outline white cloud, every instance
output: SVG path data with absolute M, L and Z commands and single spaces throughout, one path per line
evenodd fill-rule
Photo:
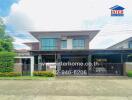
M 113 18 L 109 19 L 109 21 L 99 33 L 90 43 L 90 48 L 94 49 L 95 48 L 101 49 L 108 48 L 108 47 L 113 45 L 117 43 L 130 37 L 132 37 L 132 19 L 126 16 L 120 18 L 119 17 L 117 18 Z
M 22 0 L 17 4 L 13 4 L 11 12 L 7 19 L 9 23 L 15 25 L 18 30 L 35 30 L 44 31 L 65 30 L 87 30 L 92 28 L 94 29 L 98 29 L 101 27 L 99 26 L 104 26 L 101 31 L 95 38 L 91 43 L 92 45 L 89 47 L 94 48 L 105 48 L 114 43 L 120 41 L 126 37 L 130 36 L 131 32 L 129 31 L 128 35 L 124 35 L 128 33 L 126 33 L 125 29 L 131 29 L 132 21 L 131 23 L 132 9 L 132 1 L 130 0 L 79 0 Z M 125 11 L 125 16 L 127 16 L 123 18 L 123 20 L 118 17 L 119 18 L 112 18 L 111 20 L 110 14 L 110 10 L 109 8 L 117 4 L 122 6 L 126 8 Z M 121 37 L 117 39 L 118 35 L 119 36 Z M 113 32 L 114 30 L 119 32 Z M 91 23 L 92 25 L 88 24 Z
M 34 24 L 33 29 L 42 30 L 71 30 L 76 29 L 74 30 L 81 29 L 82 29 L 82 22 L 86 20 L 93 20 L 99 17 L 104 16 L 109 16 L 110 12 L 109 8 L 112 6 L 113 6 L 113 4 L 107 0 L 99 0 L 101 1 L 93 0 L 55 0 L 21 0 L 18 5 L 16 4 L 13 5 L 11 15 L 15 15 L 19 13 L 22 13 L 29 17 L 33 22 Z M 28 26 L 28 28 L 31 28 L 32 26 Z M 15 14 L 12 14 L 13 13 Z

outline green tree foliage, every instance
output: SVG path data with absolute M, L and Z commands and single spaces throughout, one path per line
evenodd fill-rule
M 12 45 L 13 40 L 5 31 L 5 26 L 3 21 L 2 20 L 1 18 L 0 21 L 0 51 L 9 51 L 9 52 L 13 50 L 13 43 Z
M 12 45 L 13 39 L 6 33 L 5 28 L 4 21 L 3 23 L 2 19 L 0 19 L 0 72 L 12 72 L 13 71 L 14 59 L 15 53 L 13 51 L 13 43 Z
M 15 53 L 11 52 L 0 52 L 0 72 L 12 72 L 13 70 L 14 63 L 14 59 Z

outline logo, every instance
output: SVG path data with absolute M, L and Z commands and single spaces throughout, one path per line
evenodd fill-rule
M 118 5 L 117 5 L 115 6 L 114 6 L 110 8 L 111 10 L 111 16 L 124 16 L 124 9 L 126 9 Z

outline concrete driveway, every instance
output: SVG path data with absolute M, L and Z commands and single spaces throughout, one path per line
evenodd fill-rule
M 132 100 L 132 78 L 122 77 L 113 77 L 115 78 L 109 77 L 58 77 L 58 78 L 47 80 L 0 80 L 0 100 Z

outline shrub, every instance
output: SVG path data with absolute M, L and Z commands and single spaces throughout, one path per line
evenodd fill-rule
M 33 72 L 33 75 L 36 76 L 41 76 L 50 77 L 54 77 L 55 76 L 52 72 L 46 71 L 37 71 Z
M 12 77 L 21 76 L 21 73 L 17 72 L 3 72 L 5 73 L 0 72 L 0 77 Z
M 128 71 L 127 74 L 128 77 L 132 77 L 132 70 L 130 71 Z
M 0 52 L 0 72 L 13 72 L 14 60 L 15 53 L 11 52 Z

